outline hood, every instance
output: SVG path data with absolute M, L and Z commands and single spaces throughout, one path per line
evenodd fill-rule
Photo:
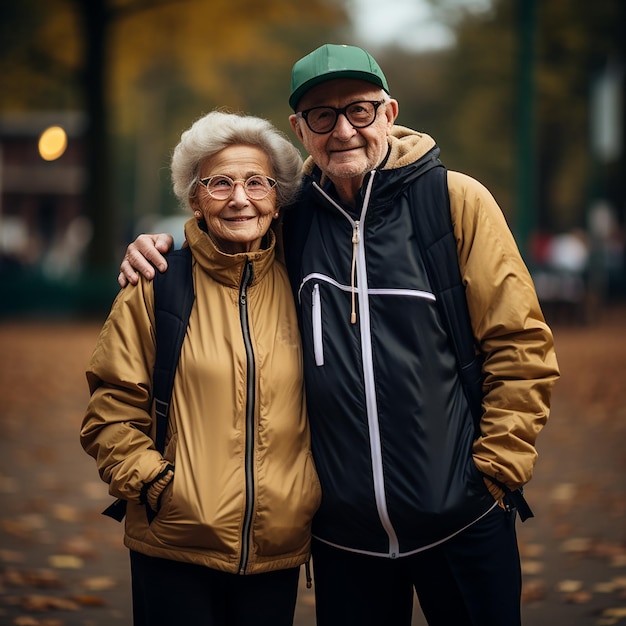
M 379 168 L 372 194 L 378 200 L 385 198 L 392 200 L 397 194 L 401 192 L 405 184 L 409 183 L 433 166 L 440 165 L 439 156 L 440 151 L 433 138 L 426 134 L 398 125 L 393 125 L 388 140 L 389 149 L 386 158 Z M 316 165 L 310 156 L 303 165 L 304 187 L 313 182 L 318 183 L 320 187 L 327 189 L 330 182 Z

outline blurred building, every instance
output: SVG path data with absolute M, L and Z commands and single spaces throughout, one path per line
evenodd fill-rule
M 69 272 L 78 271 L 76 265 L 91 236 L 89 223 L 84 216 L 83 195 L 86 180 L 83 137 L 86 124 L 86 117 L 80 112 L 25 112 L 0 114 L 0 272 L 14 272 L 16 268 L 37 269 L 53 277 L 62 277 Z

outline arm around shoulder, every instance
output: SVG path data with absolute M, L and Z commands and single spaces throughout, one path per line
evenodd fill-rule
M 172 235 L 165 233 L 158 234 L 140 234 L 135 241 L 129 244 L 126 250 L 125 255 L 120 266 L 120 273 L 118 277 L 118 282 L 123 289 L 128 284 L 137 285 L 140 274 L 150 281 L 154 278 L 155 266 L 160 273 L 166 271 L 167 265 L 164 255 L 173 248 L 174 242 Z

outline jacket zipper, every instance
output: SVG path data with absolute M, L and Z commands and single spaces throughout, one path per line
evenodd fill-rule
M 362 231 L 360 226 L 364 223 L 376 171 L 373 170 L 368 180 L 359 220 L 355 220 L 320 187 L 316 185 L 318 190 L 349 221 L 352 227 L 351 245 L 352 249 L 351 280 L 351 324 L 357 323 L 357 307 L 360 320 L 360 333 L 367 419 L 370 442 L 370 449 L 376 505 L 380 521 L 388 537 L 388 554 L 390 558 L 397 558 L 399 553 L 399 542 L 388 511 L 382 459 L 382 448 L 379 422 L 371 340 L 367 275 L 367 267 L 362 239 Z M 358 304 L 354 302 L 357 290 L 359 295 Z
M 251 528 L 254 509 L 254 454 L 255 430 L 254 426 L 255 390 L 255 381 L 256 377 L 254 353 L 250 335 L 248 312 L 247 290 L 253 279 L 252 263 L 248 260 L 245 266 L 239 292 L 239 312 L 243 338 L 246 352 L 247 368 L 246 399 L 245 434 L 245 495 L 246 499 L 242 535 L 242 545 L 239 566 L 239 573 L 244 575 L 248 562 L 251 537 Z

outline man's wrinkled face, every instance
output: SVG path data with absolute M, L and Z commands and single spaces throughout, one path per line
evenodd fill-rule
M 381 163 L 387 152 L 388 146 L 387 137 L 398 113 L 397 101 L 389 98 L 385 92 L 369 82 L 351 79 L 337 79 L 324 82 L 314 87 L 304 94 L 297 106 L 298 112 L 321 106 L 340 108 L 357 101 L 375 101 L 386 100 L 377 109 L 374 122 L 365 128 L 355 128 L 344 114 L 340 114 L 333 129 L 325 134 L 313 133 L 301 115 L 294 114 L 290 116 L 290 122 L 294 131 L 314 161 L 335 184 L 340 184 L 341 179 L 354 179 L 360 185 L 365 174 Z

